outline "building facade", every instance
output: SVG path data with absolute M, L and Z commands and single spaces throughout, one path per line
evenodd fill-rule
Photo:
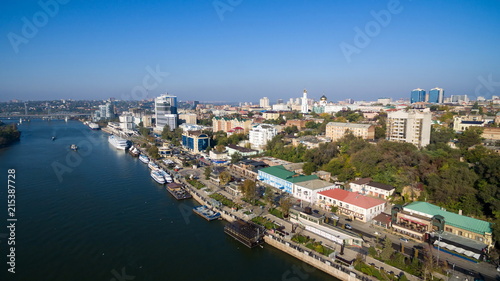
M 419 240 L 432 242 L 453 251 L 478 259 L 483 254 L 493 247 L 492 232 L 491 223 L 465 216 L 456 213 L 450 212 L 438 206 L 425 202 L 416 201 L 405 206 L 397 205 L 393 206 L 391 214 L 392 218 L 392 228 L 399 233 Z M 436 241 L 441 235 L 440 241 Z
M 358 180 L 354 181 L 349 184 L 350 191 L 357 192 L 362 194 L 381 198 L 386 199 L 394 193 L 395 187 L 385 184 L 372 181 L 371 178 L 363 178 Z
M 314 204 L 315 204 L 317 200 L 317 196 L 318 192 L 329 190 L 334 188 L 338 188 L 339 186 L 329 182 L 323 180 L 317 179 L 310 180 L 296 183 L 295 183 L 293 191 L 293 196 L 298 199 Z
M 212 120 L 213 132 L 216 132 L 221 131 L 226 132 L 226 133 L 234 128 L 239 127 L 243 128 L 245 133 L 246 133 L 251 129 L 252 125 L 252 120 L 248 119 L 238 118 L 218 117 L 214 117 Z
M 326 137 L 331 138 L 332 142 L 342 138 L 346 133 L 351 132 L 354 136 L 363 138 L 364 139 L 375 139 L 375 125 L 367 124 L 346 123 L 340 122 L 329 122 L 326 126 Z
M 179 114 L 178 119 L 179 117 L 179 123 L 192 124 L 197 124 L 197 115 L 194 113 L 182 113 L 184 114 Z
M 318 205 L 325 209 L 330 210 L 332 206 L 338 207 L 338 212 L 352 218 L 367 222 L 369 221 L 379 214 L 382 213 L 387 205 L 387 202 L 383 200 L 371 197 L 365 196 L 356 192 L 352 192 L 337 188 L 324 191 L 318 193 Z
M 253 148 L 258 149 L 263 149 L 269 140 L 270 140 L 275 136 L 277 135 L 277 131 L 275 127 L 271 125 L 265 124 L 262 124 L 255 126 L 250 130 L 249 135 L 249 142 Z
M 430 142 L 431 120 L 431 112 L 427 109 L 421 110 L 423 111 L 415 110 L 389 112 L 387 119 L 387 127 L 386 136 L 387 140 L 401 142 L 408 142 L 420 147 L 426 147 Z
M 310 180 L 318 179 L 318 177 L 314 175 L 307 176 L 298 174 L 294 172 L 286 170 L 283 165 L 274 166 L 265 168 L 259 170 L 257 179 L 262 182 L 273 187 L 284 191 L 292 195 L 294 191 L 294 184 L 297 183 Z
M 162 131 L 166 124 L 170 127 L 170 131 L 176 129 L 178 124 L 177 105 L 177 97 L 171 95 L 165 94 L 155 99 L 155 112 L 156 122 L 155 131 Z
M 209 145 L 209 139 L 208 135 L 204 134 L 199 131 L 184 131 L 182 135 L 182 146 L 190 151 L 197 153 L 200 152 L 204 152 L 207 148 Z
M 436 103 L 440 104 L 444 102 L 444 90 L 441 88 L 436 88 L 438 87 L 434 88 L 429 91 L 429 95 L 428 102 L 431 103 Z
M 410 100 L 411 103 L 421 102 L 425 102 L 426 92 L 425 90 L 419 88 L 411 91 L 411 95 Z
M 268 97 L 264 97 L 260 99 L 260 107 L 263 108 L 269 108 L 270 106 L 270 101 Z

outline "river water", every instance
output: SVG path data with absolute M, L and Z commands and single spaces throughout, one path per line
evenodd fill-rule
M 173 199 L 167 191 L 150 178 L 147 166 L 124 152 L 117 150 L 108 143 L 106 133 L 92 131 L 80 122 L 56 120 L 49 121 L 33 120 L 19 125 L 22 134 L 21 141 L 8 147 L 0 149 L 0 173 L 3 178 L 0 190 L 1 223 L 0 234 L 0 250 L 2 265 L 1 280 L 110 280 L 114 281 L 137 280 L 337 280 L 319 270 L 306 266 L 300 261 L 268 245 L 263 248 L 249 249 L 222 232 L 225 221 L 208 222 L 193 213 L 191 209 L 196 203 L 192 199 L 180 202 Z M 15 169 L 15 244 L 15 274 L 8 272 L 8 236 L 12 235 L 8 228 L 7 203 L 7 177 L 9 169 Z M 80 149 L 76 152 L 69 149 L 71 144 L 77 144 Z

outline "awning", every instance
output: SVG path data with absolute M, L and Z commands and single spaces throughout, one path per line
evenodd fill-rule
M 418 224 L 425 226 L 427 226 L 427 224 L 412 220 L 405 217 L 400 218 L 403 220 L 405 220 Z
M 477 254 L 477 253 L 473 255 L 474 258 L 478 260 L 480 259 L 480 254 Z
M 463 254 L 467 256 L 471 257 L 475 254 L 472 252 L 467 250 L 467 252 L 466 250 Z
M 465 250 L 461 248 L 457 248 L 455 251 L 458 253 L 462 254 L 467 250 Z

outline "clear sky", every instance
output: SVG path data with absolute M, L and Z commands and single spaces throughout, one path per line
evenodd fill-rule
M 473 97 L 479 93 L 484 96 L 500 95 L 500 1 L 425 1 L 413 0 L 389 1 L 333 0 L 299 1 L 253 0 L 111 1 L 46 0 L 36 1 L 5 0 L 0 13 L 0 100 L 91 99 L 133 99 L 156 96 L 167 91 L 182 100 L 221 101 L 256 101 L 266 95 L 273 103 L 279 98 L 299 97 L 306 88 L 311 98 L 317 99 L 323 94 L 334 101 L 350 98 L 357 100 L 374 100 L 380 97 L 409 98 L 411 89 L 441 87 L 445 89 L 445 95 L 466 94 Z

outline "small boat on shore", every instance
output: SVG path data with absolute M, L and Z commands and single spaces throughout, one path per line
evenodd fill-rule
M 210 221 L 217 219 L 219 219 L 221 216 L 220 212 L 216 212 L 209 208 L 205 205 L 200 205 L 202 206 L 197 206 L 193 208 L 193 211 L 197 214 L 201 216 L 207 220 Z
M 138 157 L 140 155 L 140 151 L 134 146 L 132 146 L 129 150 L 129 154 L 133 156 L 134 157 Z
M 176 183 L 169 183 L 166 188 L 172 196 L 174 196 L 175 199 L 180 200 L 191 198 L 192 198 L 191 194 L 186 190 L 182 184 Z
M 150 160 L 149 159 L 146 155 L 142 154 L 139 156 L 139 160 L 144 163 L 147 164 L 148 164 Z
M 157 183 L 161 184 L 165 184 L 165 180 L 162 174 L 155 170 L 154 170 L 152 171 L 151 172 L 151 176 Z

